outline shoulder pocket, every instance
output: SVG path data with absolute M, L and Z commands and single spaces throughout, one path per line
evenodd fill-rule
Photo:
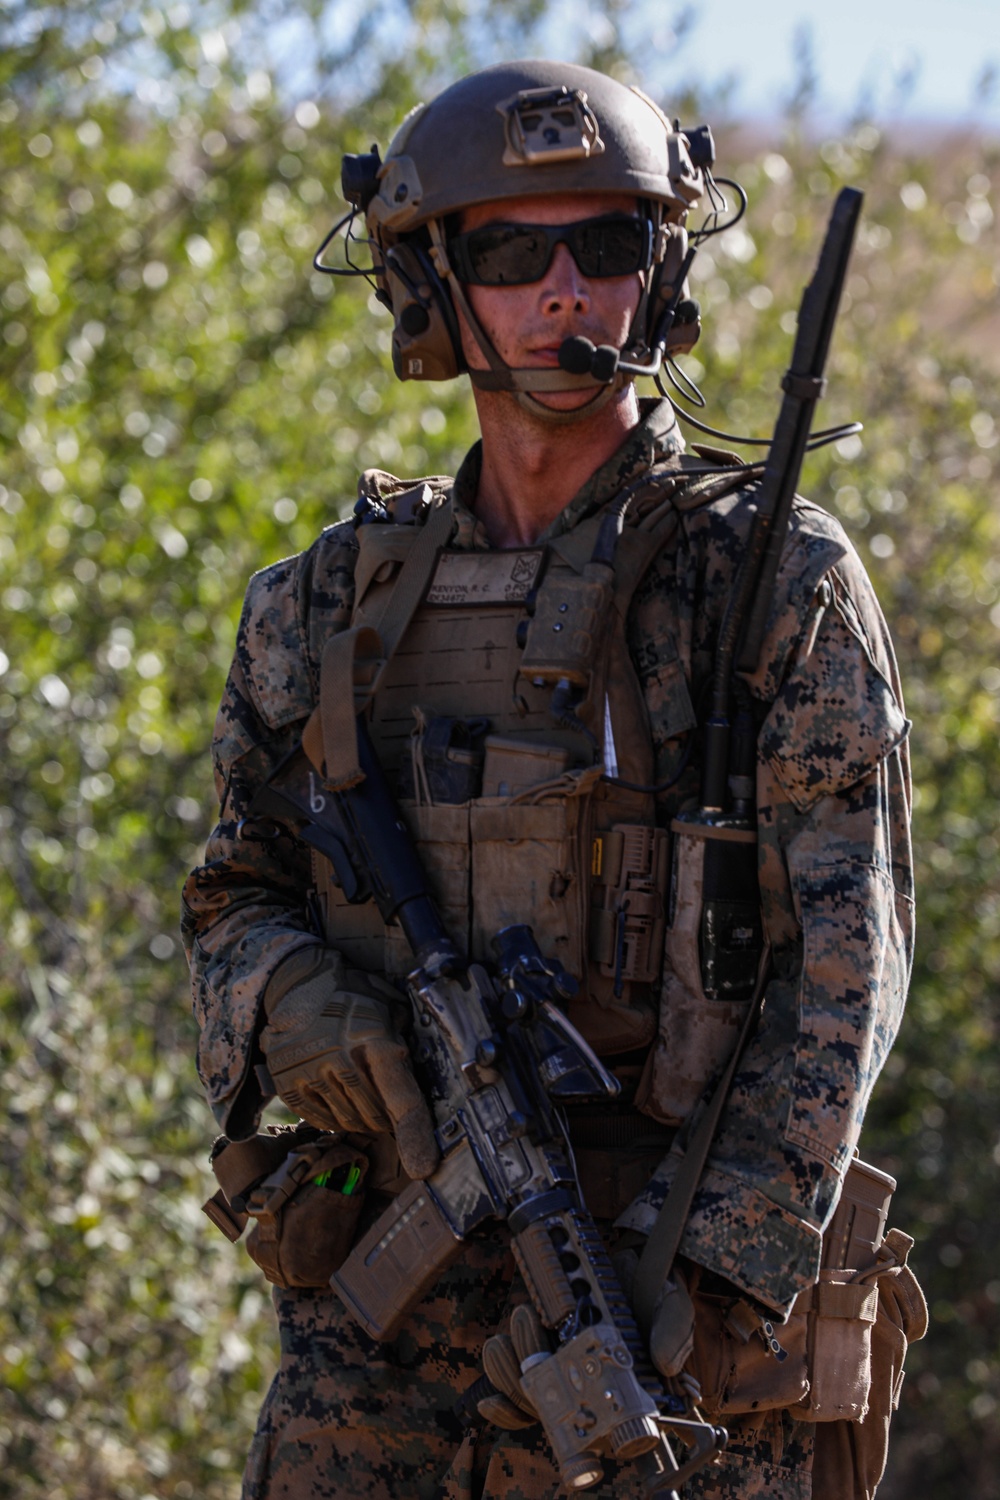
M 872 658 L 860 637 L 847 625 L 837 609 L 831 607 L 822 623 L 812 649 L 802 655 L 782 686 L 765 721 L 760 737 L 760 753 L 771 765 L 780 784 L 798 811 L 806 812 L 820 797 L 840 792 L 855 784 L 905 741 L 910 728 L 891 685 Z
M 237 657 L 244 669 L 249 694 L 262 721 L 273 730 L 307 716 L 313 704 L 313 691 L 306 668 L 307 650 L 298 607 L 297 589 L 298 557 L 292 557 L 255 574 L 249 583 L 237 637 Z

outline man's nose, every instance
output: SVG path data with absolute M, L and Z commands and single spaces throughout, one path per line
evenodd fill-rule
M 556 246 L 551 262 L 543 278 L 541 304 L 547 313 L 557 313 L 572 309 L 577 312 L 584 312 L 589 309 L 591 297 L 587 280 L 580 271 L 567 245 L 562 242 Z

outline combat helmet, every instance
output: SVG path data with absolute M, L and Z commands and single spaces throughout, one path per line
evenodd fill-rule
M 402 121 L 382 161 L 376 145 L 369 154 L 344 156 L 342 191 L 355 210 L 364 213 L 379 298 L 393 313 L 392 365 L 401 380 L 446 380 L 466 371 L 478 387 L 513 391 L 536 410 L 549 410 L 530 400 L 530 392 L 601 387 L 635 373 L 634 362 L 648 360 L 659 333 L 666 353 L 688 352 L 701 332 L 697 305 L 688 298 L 685 280 L 688 258 L 687 216 L 701 197 L 714 154 L 709 130 L 681 132 L 644 93 L 591 69 L 569 63 L 533 60 L 504 63 L 473 73 L 415 109 Z M 605 193 L 635 195 L 652 221 L 652 266 L 624 350 L 618 351 L 624 371 L 581 369 L 512 369 L 504 364 L 473 313 L 447 253 L 448 217 L 476 204 L 513 197 Z M 490 366 L 486 371 L 468 370 L 461 345 L 455 308 L 459 306 Z

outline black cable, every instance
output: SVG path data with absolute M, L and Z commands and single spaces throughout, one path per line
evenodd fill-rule
M 722 233 L 733 227 L 743 218 L 748 206 L 748 197 L 741 185 L 734 180 L 722 177 L 715 177 L 706 167 L 705 172 L 706 184 L 713 207 L 700 228 L 692 232 L 690 242 L 697 245 L 703 240 Z M 739 200 L 739 206 L 732 219 L 719 223 L 720 214 L 729 208 L 724 195 L 715 195 L 718 184 L 723 184 L 732 188 Z
M 676 402 L 664 386 L 659 373 L 654 379 L 660 394 L 670 400 L 679 419 L 705 434 L 744 446 L 755 446 L 770 448 L 771 440 L 730 433 L 701 422 Z M 806 447 L 806 452 L 812 452 L 824 446 L 863 431 L 863 423 L 853 421 L 818 431 L 811 435 Z M 696 401 L 700 408 L 705 408 L 706 404 L 704 397 L 691 378 L 671 360 L 665 366 L 669 378 L 676 391 L 686 399 Z M 690 387 L 691 395 L 685 390 L 685 386 Z
M 665 781 L 651 785 L 641 785 L 605 773 L 601 775 L 601 780 L 617 787 L 639 793 L 658 794 L 668 791 L 677 784 L 689 765 L 695 740 L 694 731 L 688 731 L 688 741 L 677 769 L 673 775 Z
M 686 399 L 690 400 L 700 409 L 705 409 L 707 404 L 704 396 L 691 376 L 679 366 L 672 358 L 664 362 L 668 378 L 676 391 Z M 667 395 L 666 391 L 660 386 L 662 395 Z
M 313 268 L 321 273 L 335 276 L 366 279 L 372 287 L 377 289 L 373 276 L 373 269 L 356 266 L 351 260 L 349 247 L 353 244 L 363 244 L 369 241 L 356 239 L 351 232 L 357 209 L 353 207 L 336 222 L 324 239 L 313 258 Z M 348 226 L 344 238 L 344 250 L 347 268 L 332 266 L 322 260 L 323 253 L 344 225 Z

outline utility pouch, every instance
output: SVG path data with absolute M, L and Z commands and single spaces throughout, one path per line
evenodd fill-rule
M 710 1417 L 799 1406 L 809 1393 L 806 1316 L 794 1310 L 785 1325 L 776 1325 L 758 1315 L 744 1300 L 703 1293 L 694 1279 L 690 1287 L 695 1307 L 694 1350 L 689 1364 L 702 1389 L 701 1407 Z
M 652 983 L 660 974 L 662 960 L 669 837 L 664 830 L 638 825 L 615 824 L 611 830 L 594 835 L 591 858 L 590 954 L 601 974 L 614 980 L 614 996 L 621 997 L 624 982 Z
M 369 1167 L 366 1155 L 342 1136 L 304 1125 L 273 1128 L 246 1141 L 234 1142 L 220 1136 L 212 1150 L 212 1167 L 221 1188 L 204 1206 L 205 1213 L 235 1243 L 250 1220 L 254 1221 L 246 1242 L 247 1251 L 271 1283 L 281 1287 L 324 1287 L 351 1249 L 364 1199 L 363 1185 Z
M 789 1407 L 796 1419 L 818 1423 L 814 1500 L 871 1500 L 886 1463 L 889 1419 L 898 1404 L 906 1346 L 926 1333 L 927 1313 L 922 1293 L 906 1261 L 913 1240 L 898 1230 L 882 1234 L 895 1181 L 856 1158 L 848 1171 L 838 1208 L 824 1236 L 820 1281 L 799 1295 L 785 1324 L 773 1324 L 741 1300 L 707 1295 L 692 1281 L 696 1313 L 692 1370 L 702 1385 L 704 1409 L 710 1416 Z M 854 1265 L 838 1264 L 845 1255 L 856 1261 Z
M 696 815 L 680 815 L 671 824 L 673 851 L 670 908 L 658 1042 L 648 1061 L 637 1099 L 638 1106 L 666 1124 L 682 1124 L 700 1099 L 709 1081 L 723 1071 L 737 1042 L 757 980 L 764 948 L 758 894 L 756 834 L 748 825 L 705 822 Z
M 420 804 L 462 804 L 480 795 L 483 770 L 483 738 L 490 722 L 484 718 L 465 719 L 438 715 L 429 719 L 418 709 L 416 713 L 417 721 L 410 740 L 410 755 L 402 758 L 399 775 L 399 794 L 401 798 L 415 801 Z
M 491 734 L 486 738 L 482 793 L 484 797 L 507 798 L 515 797 L 539 785 L 557 778 L 570 768 L 570 752 L 563 746 L 546 744 L 510 736 Z

